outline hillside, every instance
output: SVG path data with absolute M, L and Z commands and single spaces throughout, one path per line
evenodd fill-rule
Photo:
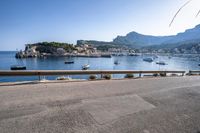
M 37 47 L 34 49 L 40 53 L 50 53 L 52 54 L 57 52 L 57 48 L 62 48 L 66 51 L 71 51 L 75 49 L 75 46 L 74 48 L 73 44 L 64 43 L 56 42 L 38 42 L 40 43 L 30 44 L 26 44 L 26 46 L 25 50 L 28 50 L 28 48 Z
M 183 49 L 186 51 L 188 50 L 186 49 L 191 49 L 198 48 L 193 46 L 195 45 L 199 45 L 200 41 L 200 24 L 191 29 L 189 29 L 182 33 L 178 33 L 177 35 L 165 36 L 159 36 L 145 35 L 135 32 L 134 31 L 129 33 L 125 36 L 118 36 L 111 42 L 100 41 L 88 40 L 79 40 L 78 39 L 77 44 L 88 44 L 96 46 L 99 49 L 107 49 L 111 47 L 117 48 L 121 47 L 122 48 L 128 48 L 139 49 L 142 51 L 143 49 L 150 50 L 157 50 L 172 51 L 176 48 Z M 179 50 L 182 51 L 184 50 Z
M 159 45 L 173 38 L 173 36 L 156 36 L 146 35 L 140 34 L 136 32 L 131 32 L 129 33 L 125 36 L 120 36 L 116 37 L 113 41 L 114 43 L 126 45 L 130 45 L 134 47 L 135 46 L 142 47 L 144 46 Z
M 81 45 L 86 44 L 91 45 L 97 48 L 97 50 L 104 51 L 108 51 L 109 48 L 126 48 L 130 46 L 126 45 L 123 45 L 112 42 L 99 41 L 91 40 L 77 40 L 77 45 Z
M 200 25 L 197 25 L 195 28 L 186 30 L 186 31 L 182 33 L 178 33 L 177 35 L 171 36 L 156 36 L 146 35 L 140 34 L 136 32 L 131 32 L 129 33 L 125 36 L 119 36 L 114 39 L 113 42 L 119 44 L 127 45 L 138 46 L 142 47 L 154 45 L 159 45 L 163 46 L 171 44 L 176 44 L 181 43 L 187 41 L 199 40 L 200 38 Z
M 141 50 L 147 51 L 150 52 L 168 53 L 175 53 L 190 54 L 200 54 L 200 40 L 190 40 L 192 41 L 187 41 L 171 44 L 159 45 L 155 45 L 141 48 Z

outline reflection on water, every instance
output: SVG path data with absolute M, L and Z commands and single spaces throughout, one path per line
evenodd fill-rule
M 26 66 L 28 70 L 80 70 L 82 69 L 82 65 L 85 64 L 89 63 L 90 65 L 90 70 L 187 70 L 185 71 L 192 70 L 198 70 L 199 68 L 198 64 L 200 63 L 199 61 L 199 57 L 191 58 L 186 58 L 174 57 L 170 58 L 167 56 L 159 56 L 151 63 L 143 61 L 143 57 L 144 58 L 148 56 L 117 56 L 110 58 L 90 58 L 74 57 L 70 59 L 71 58 L 65 57 L 57 57 L 39 58 L 17 59 L 15 59 L 14 54 L 15 56 L 15 52 L 0 52 L 0 70 L 9 70 L 11 65 L 24 65 Z M 37 77 L 0 77 L 0 82 L 9 81 L 35 80 L 39 78 Z M 158 61 L 163 61 L 169 65 L 159 65 L 155 63 Z M 75 64 L 64 64 L 65 61 L 70 61 L 73 60 Z M 88 78 L 88 76 L 73 76 L 73 78 Z M 54 79 L 57 77 L 53 76 L 49 76 L 51 77 L 44 77 L 47 79 Z M 114 61 L 118 60 L 119 64 L 115 66 Z M 115 77 L 122 77 L 119 75 L 115 75 Z

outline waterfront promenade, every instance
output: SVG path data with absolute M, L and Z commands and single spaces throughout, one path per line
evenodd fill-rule
M 56 83 L 27 84 L 23 85 L 0 86 L 0 132 L 3 133 L 81 133 L 161 133 L 200 133 L 200 77 L 196 76 L 185 76 L 183 77 L 146 78 L 122 80 L 110 80 L 90 81 L 78 82 Z

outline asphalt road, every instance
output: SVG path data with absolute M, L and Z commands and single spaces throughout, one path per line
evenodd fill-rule
M 58 83 L 38 84 L 19 85 L 9 86 L 0 86 L 0 133 L 97 133 L 178 133 L 200 133 L 200 77 L 191 76 L 193 77 L 180 77 L 158 78 L 135 79 L 131 80 L 92 81 L 88 82 L 78 82 Z

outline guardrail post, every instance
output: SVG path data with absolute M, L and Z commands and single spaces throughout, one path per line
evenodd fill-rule
M 190 69 L 188 73 L 190 74 L 188 75 L 192 75 L 192 73 Z
M 103 76 L 102 72 L 101 71 L 101 75 L 100 73 L 101 77 L 102 80 Z
M 41 77 L 39 71 L 38 73 L 38 77 L 39 81 L 41 81 Z
M 142 74 L 140 71 L 139 76 L 140 77 L 142 77 L 141 73 Z
M 183 71 L 182 76 L 184 76 L 184 72 Z

